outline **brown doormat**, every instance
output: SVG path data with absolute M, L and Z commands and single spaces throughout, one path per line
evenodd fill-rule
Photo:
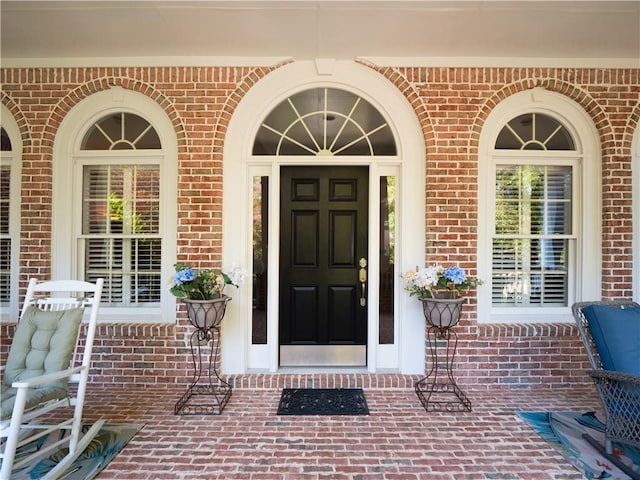
M 368 415 L 369 411 L 364 393 L 362 389 L 283 389 L 277 413 L 279 415 Z

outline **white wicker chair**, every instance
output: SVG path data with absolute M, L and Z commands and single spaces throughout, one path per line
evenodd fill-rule
M 2 480 L 9 479 L 13 470 L 33 463 L 46 454 L 59 449 L 67 443 L 68 453 L 45 478 L 58 478 L 83 451 L 105 422 L 97 421 L 81 438 L 83 409 L 103 284 L 103 279 L 99 279 L 94 283 L 72 280 L 64 280 L 41 282 L 31 278 L 26 294 L 23 308 L 6 364 L 3 368 L 2 393 L 2 417 L 0 421 L 0 433 L 2 444 L 0 455 L 2 462 L 0 476 Z M 33 454 L 16 459 L 16 452 L 18 448 L 46 435 L 61 430 L 70 430 L 69 435 L 61 435 L 62 439 Z M 80 341 L 81 321 L 88 313 L 88 322 L 83 345 Z

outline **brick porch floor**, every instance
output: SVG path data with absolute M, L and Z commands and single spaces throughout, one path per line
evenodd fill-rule
M 174 403 L 184 391 L 182 387 L 119 390 L 92 388 L 87 404 L 87 420 L 101 416 L 111 423 L 144 423 L 144 427 L 97 478 L 104 479 L 396 479 L 491 479 L 506 480 L 581 479 L 581 475 L 515 415 L 516 411 L 570 410 L 599 411 L 600 406 L 594 388 L 550 390 L 465 390 L 473 404 L 473 411 L 456 414 L 425 412 L 411 387 L 415 377 L 376 375 L 250 375 L 233 379 L 236 387 L 229 403 L 221 416 L 178 416 L 173 413 Z M 370 411 L 370 416 L 330 417 L 276 416 L 281 387 L 364 387 Z

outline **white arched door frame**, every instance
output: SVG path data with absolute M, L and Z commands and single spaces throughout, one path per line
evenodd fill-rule
M 270 177 L 269 200 L 269 245 L 279 245 L 279 202 L 279 170 L 281 165 L 345 165 L 345 157 L 311 157 L 288 159 L 284 157 L 251 157 L 253 142 L 262 121 L 279 102 L 300 91 L 318 87 L 333 87 L 350 91 L 364 98 L 377 108 L 388 121 L 396 139 L 398 154 L 395 160 L 387 157 L 377 161 L 375 157 L 355 157 L 349 160 L 349 165 L 368 165 L 370 170 L 370 207 L 380 199 L 375 179 L 382 175 L 396 175 L 398 180 L 396 196 L 396 273 L 398 277 L 401 271 L 424 263 L 425 241 L 424 211 L 425 148 L 423 135 L 415 112 L 401 92 L 386 79 L 368 67 L 349 61 L 322 60 L 314 62 L 297 62 L 279 68 L 256 83 L 241 100 L 229 123 L 223 154 L 223 268 L 242 265 L 249 269 L 252 264 L 252 214 L 252 175 L 266 175 Z M 267 282 L 267 345 L 251 345 L 251 285 L 246 285 L 233 293 L 234 300 L 229 304 L 222 329 L 222 368 L 225 373 L 245 373 L 251 371 L 278 371 L 278 268 L 269 268 Z M 419 374 L 424 372 L 424 322 L 419 302 L 410 301 L 398 281 L 395 290 L 396 342 L 392 345 L 377 345 L 377 285 L 378 265 L 374 254 L 369 262 L 369 325 L 367 363 L 369 372 L 392 370 L 408 374 Z M 370 232 L 376 232 L 379 219 L 375 208 L 370 208 Z M 279 265 L 277 248 L 270 248 L 268 260 L 269 265 Z M 369 251 L 378 252 L 378 237 L 370 233 Z

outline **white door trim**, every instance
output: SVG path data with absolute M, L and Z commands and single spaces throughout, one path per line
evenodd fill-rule
M 424 138 L 415 112 L 404 96 L 393 84 L 373 70 L 357 63 L 325 60 L 321 62 L 297 62 L 279 68 L 262 79 L 243 97 L 230 120 L 223 152 L 223 267 L 228 268 L 235 264 L 252 268 L 251 234 L 251 175 L 268 175 L 270 179 L 269 217 L 273 226 L 279 217 L 279 169 L 282 164 L 300 164 L 300 158 L 274 157 L 255 158 L 251 156 L 253 141 L 262 120 L 279 102 L 298 91 L 314 87 L 331 86 L 352 91 L 371 102 L 388 120 L 397 140 L 398 153 L 397 160 L 390 160 L 383 164 L 374 163 L 375 157 L 355 157 L 349 164 L 370 166 L 370 206 L 380 199 L 375 179 L 382 175 L 394 175 L 398 177 L 396 216 L 397 230 L 396 268 L 398 277 L 402 271 L 424 263 L 425 241 L 424 219 L 425 209 L 425 151 Z M 228 374 L 259 370 L 273 372 L 278 371 L 278 341 L 277 320 L 278 278 L 277 269 L 269 268 L 267 345 L 251 345 L 251 284 L 246 284 L 234 293 L 222 326 L 222 371 Z M 393 349 L 377 343 L 377 302 L 373 294 L 369 302 L 369 345 L 367 362 L 370 373 L 389 369 L 408 374 L 424 373 L 424 322 L 418 301 L 410 300 L 398 281 L 395 306 L 397 341 Z M 305 157 L 304 165 L 329 165 L 338 161 L 330 157 Z M 269 228 L 269 245 L 279 245 L 279 228 Z M 269 265 L 279 265 L 278 248 L 269 248 Z M 370 233 L 369 252 L 378 251 L 377 236 Z M 376 208 L 370 209 L 370 231 L 377 227 Z M 378 266 L 371 262 L 370 279 L 376 278 Z M 370 292 L 376 292 L 376 285 L 370 284 Z

